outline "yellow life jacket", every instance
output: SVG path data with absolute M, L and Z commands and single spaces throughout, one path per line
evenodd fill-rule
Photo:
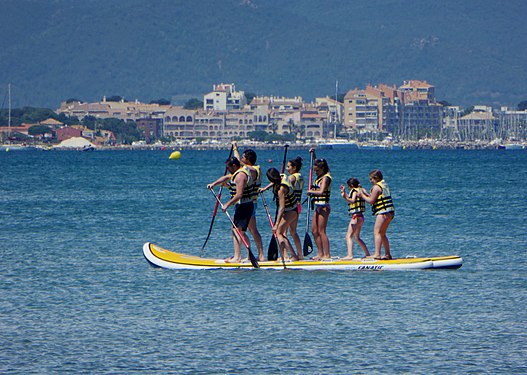
M 330 174 L 326 173 L 315 180 L 312 187 L 312 190 L 319 190 L 321 186 L 321 182 L 324 177 L 326 177 L 329 179 L 329 183 L 327 186 L 327 190 L 320 196 L 312 196 L 312 204 L 317 205 L 322 205 L 329 204 L 330 198 L 330 194 L 332 178 Z
M 237 171 L 233 173 L 229 182 L 229 189 L 232 199 L 236 194 L 236 186 L 235 179 L 238 173 L 245 173 L 247 177 L 247 181 L 244 187 L 242 197 L 237 203 L 245 203 L 253 201 L 250 194 L 250 187 L 252 183 L 252 178 L 250 172 L 247 168 L 240 167 Z
M 276 192 L 281 186 L 285 186 L 288 190 L 285 196 L 285 206 L 283 210 L 288 211 L 296 209 L 297 205 L 297 199 L 295 194 L 294 189 L 288 178 L 286 174 L 281 174 L 281 180 L 280 184 L 276 187 L 275 188 Z
M 257 173 L 257 177 L 253 181 L 253 182 L 250 187 L 250 194 L 253 201 L 256 202 L 258 199 L 258 190 L 260 189 L 262 182 L 261 173 L 261 169 L 259 165 L 255 165 L 251 167 L 254 168 Z M 250 170 L 248 167 L 245 167 L 251 176 Z
M 375 215 L 379 214 L 383 214 L 396 211 L 395 209 L 388 185 L 384 180 L 382 180 L 376 184 L 381 188 L 382 192 L 378 197 L 376 201 L 372 206 L 372 214 Z
M 365 203 L 364 199 L 361 198 L 357 196 L 357 197 L 354 203 L 352 203 L 348 202 L 348 212 L 350 216 L 357 213 L 364 213 L 365 211 Z M 359 193 L 359 189 L 355 188 L 354 188 L 350 191 L 349 196 L 349 198 L 352 198 L 354 192 L 355 192 Z
M 293 185 L 292 183 L 293 188 L 297 201 L 297 202 L 301 202 L 303 187 L 304 189 L 304 179 L 302 175 L 298 172 L 292 174 L 293 177 L 295 177 L 295 181 Z

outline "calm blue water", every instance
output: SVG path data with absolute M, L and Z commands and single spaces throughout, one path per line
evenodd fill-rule
M 367 173 L 374 168 L 382 169 L 393 193 L 398 213 L 388 233 L 395 257 L 459 254 L 466 260 L 463 268 L 453 271 L 357 272 L 275 271 L 176 271 L 151 268 L 142 256 L 142 244 L 148 240 L 173 250 L 197 254 L 206 236 L 215 200 L 205 187 L 223 172 L 227 151 L 184 151 L 180 160 L 168 160 L 170 151 L 0 152 L 0 373 L 290 373 L 307 374 L 498 373 L 527 373 L 526 281 L 527 151 L 356 151 L 319 151 L 318 156 L 328 159 L 336 186 L 355 175 L 369 188 Z M 329 229 L 333 255 L 346 255 L 344 236 L 348 219 L 344 202 L 334 193 Z M 232 253 L 228 220 L 219 212 L 205 255 L 223 257 Z M 281 151 L 259 151 L 262 167 L 281 166 Z M 270 237 L 262 206 L 257 217 L 266 248 Z M 371 249 L 373 218 L 368 215 L 362 236 Z M 309 164 L 307 150 L 300 153 Z

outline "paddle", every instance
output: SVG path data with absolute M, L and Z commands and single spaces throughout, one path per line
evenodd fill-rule
M 308 208 L 306 211 L 306 227 L 304 240 L 303 247 L 303 255 L 306 256 L 313 252 L 313 244 L 308 232 L 309 230 L 309 224 L 310 216 L 311 202 L 308 201 Z M 311 189 L 312 182 L 313 164 L 314 155 L 312 152 L 310 156 L 310 161 L 309 182 L 308 189 Z
M 272 240 L 269 246 L 268 255 L 272 252 L 274 253 L 272 254 L 278 254 L 278 239 L 277 235 L 274 231 L 273 234 Z M 265 210 L 267 214 L 268 220 L 271 227 L 272 230 L 274 226 L 274 225 L 273 221 L 271 217 L 269 209 L 264 196 L 263 192 L 261 192 L 260 195 L 262 199 Z M 283 253 L 281 253 L 281 257 L 284 269 L 286 269 L 285 259 L 284 258 Z M 274 260 L 276 259 L 271 259 Z
M 200 256 L 203 257 L 203 252 L 206 245 L 210 237 L 215 219 L 217 212 L 219 204 L 219 201 L 216 201 L 216 202 L 213 213 L 207 237 L 201 249 L 201 251 Z M 230 158 L 231 157 L 233 153 L 234 145 L 231 145 L 230 153 L 228 158 Z M 218 197 L 221 198 L 222 191 L 223 189 L 223 185 L 221 185 L 220 188 L 219 192 Z M 227 172 L 227 168 L 226 166 L 224 173 L 224 176 Z
M 268 260 L 276 260 L 278 257 L 278 245 L 277 240 L 274 235 L 273 237 L 272 235 L 268 249 Z M 289 145 L 285 143 L 284 148 L 284 154 L 281 172 L 283 174 L 285 170 L 286 161 L 287 157 L 287 152 Z M 277 205 L 275 215 L 275 222 L 278 214 L 278 202 Z M 276 200 L 276 195 L 275 198 Z
M 257 260 L 251 250 L 250 247 L 245 238 L 241 232 L 236 226 L 233 220 L 230 215 L 227 211 L 224 211 L 229 220 L 236 231 L 239 237 L 247 249 L 249 259 L 254 268 L 259 268 L 259 265 Z M 223 205 L 220 200 L 219 196 L 215 193 L 213 189 L 211 188 L 210 190 L 216 199 L 216 200 L 223 210 Z

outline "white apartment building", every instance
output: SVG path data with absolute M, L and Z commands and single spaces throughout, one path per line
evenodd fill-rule
M 204 110 L 208 111 L 212 110 L 217 111 L 227 111 L 241 109 L 247 104 L 247 100 L 244 91 L 236 91 L 234 83 L 228 84 L 221 83 L 217 85 L 213 85 L 213 91 L 205 95 L 204 96 Z

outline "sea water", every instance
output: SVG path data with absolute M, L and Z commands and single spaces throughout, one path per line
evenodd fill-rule
M 329 233 L 332 256 L 346 256 L 344 237 L 349 218 L 338 187 L 350 177 L 357 177 L 369 190 L 368 171 L 380 167 L 391 188 L 397 212 L 388 232 L 394 257 L 456 255 L 464 257 L 464 266 L 457 270 L 415 271 L 272 271 L 268 270 L 180 271 L 151 268 L 142 255 L 142 244 L 148 240 L 172 250 L 201 256 L 215 201 L 205 186 L 223 174 L 228 148 L 223 151 L 183 151 L 180 160 L 168 160 L 171 151 L 37 151 L 0 153 L 0 373 L 193 373 L 402 374 L 527 373 L 526 350 L 527 151 L 411 151 L 319 150 L 317 156 L 327 159 L 333 176 Z M 219 212 L 203 256 L 226 257 L 233 253 L 227 218 Z M 272 166 L 280 169 L 284 150 L 257 151 L 263 171 Z M 256 217 L 266 250 L 271 234 L 261 202 Z M 374 218 L 367 213 L 362 236 L 371 251 Z M 289 150 L 288 158 L 304 157 L 303 175 L 308 175 L 309 151 Z M 304 238 L 306 205 L 299 222 L 300 238 Z M 362 256 L 362 250 L 356 246 L 355 256 Z

